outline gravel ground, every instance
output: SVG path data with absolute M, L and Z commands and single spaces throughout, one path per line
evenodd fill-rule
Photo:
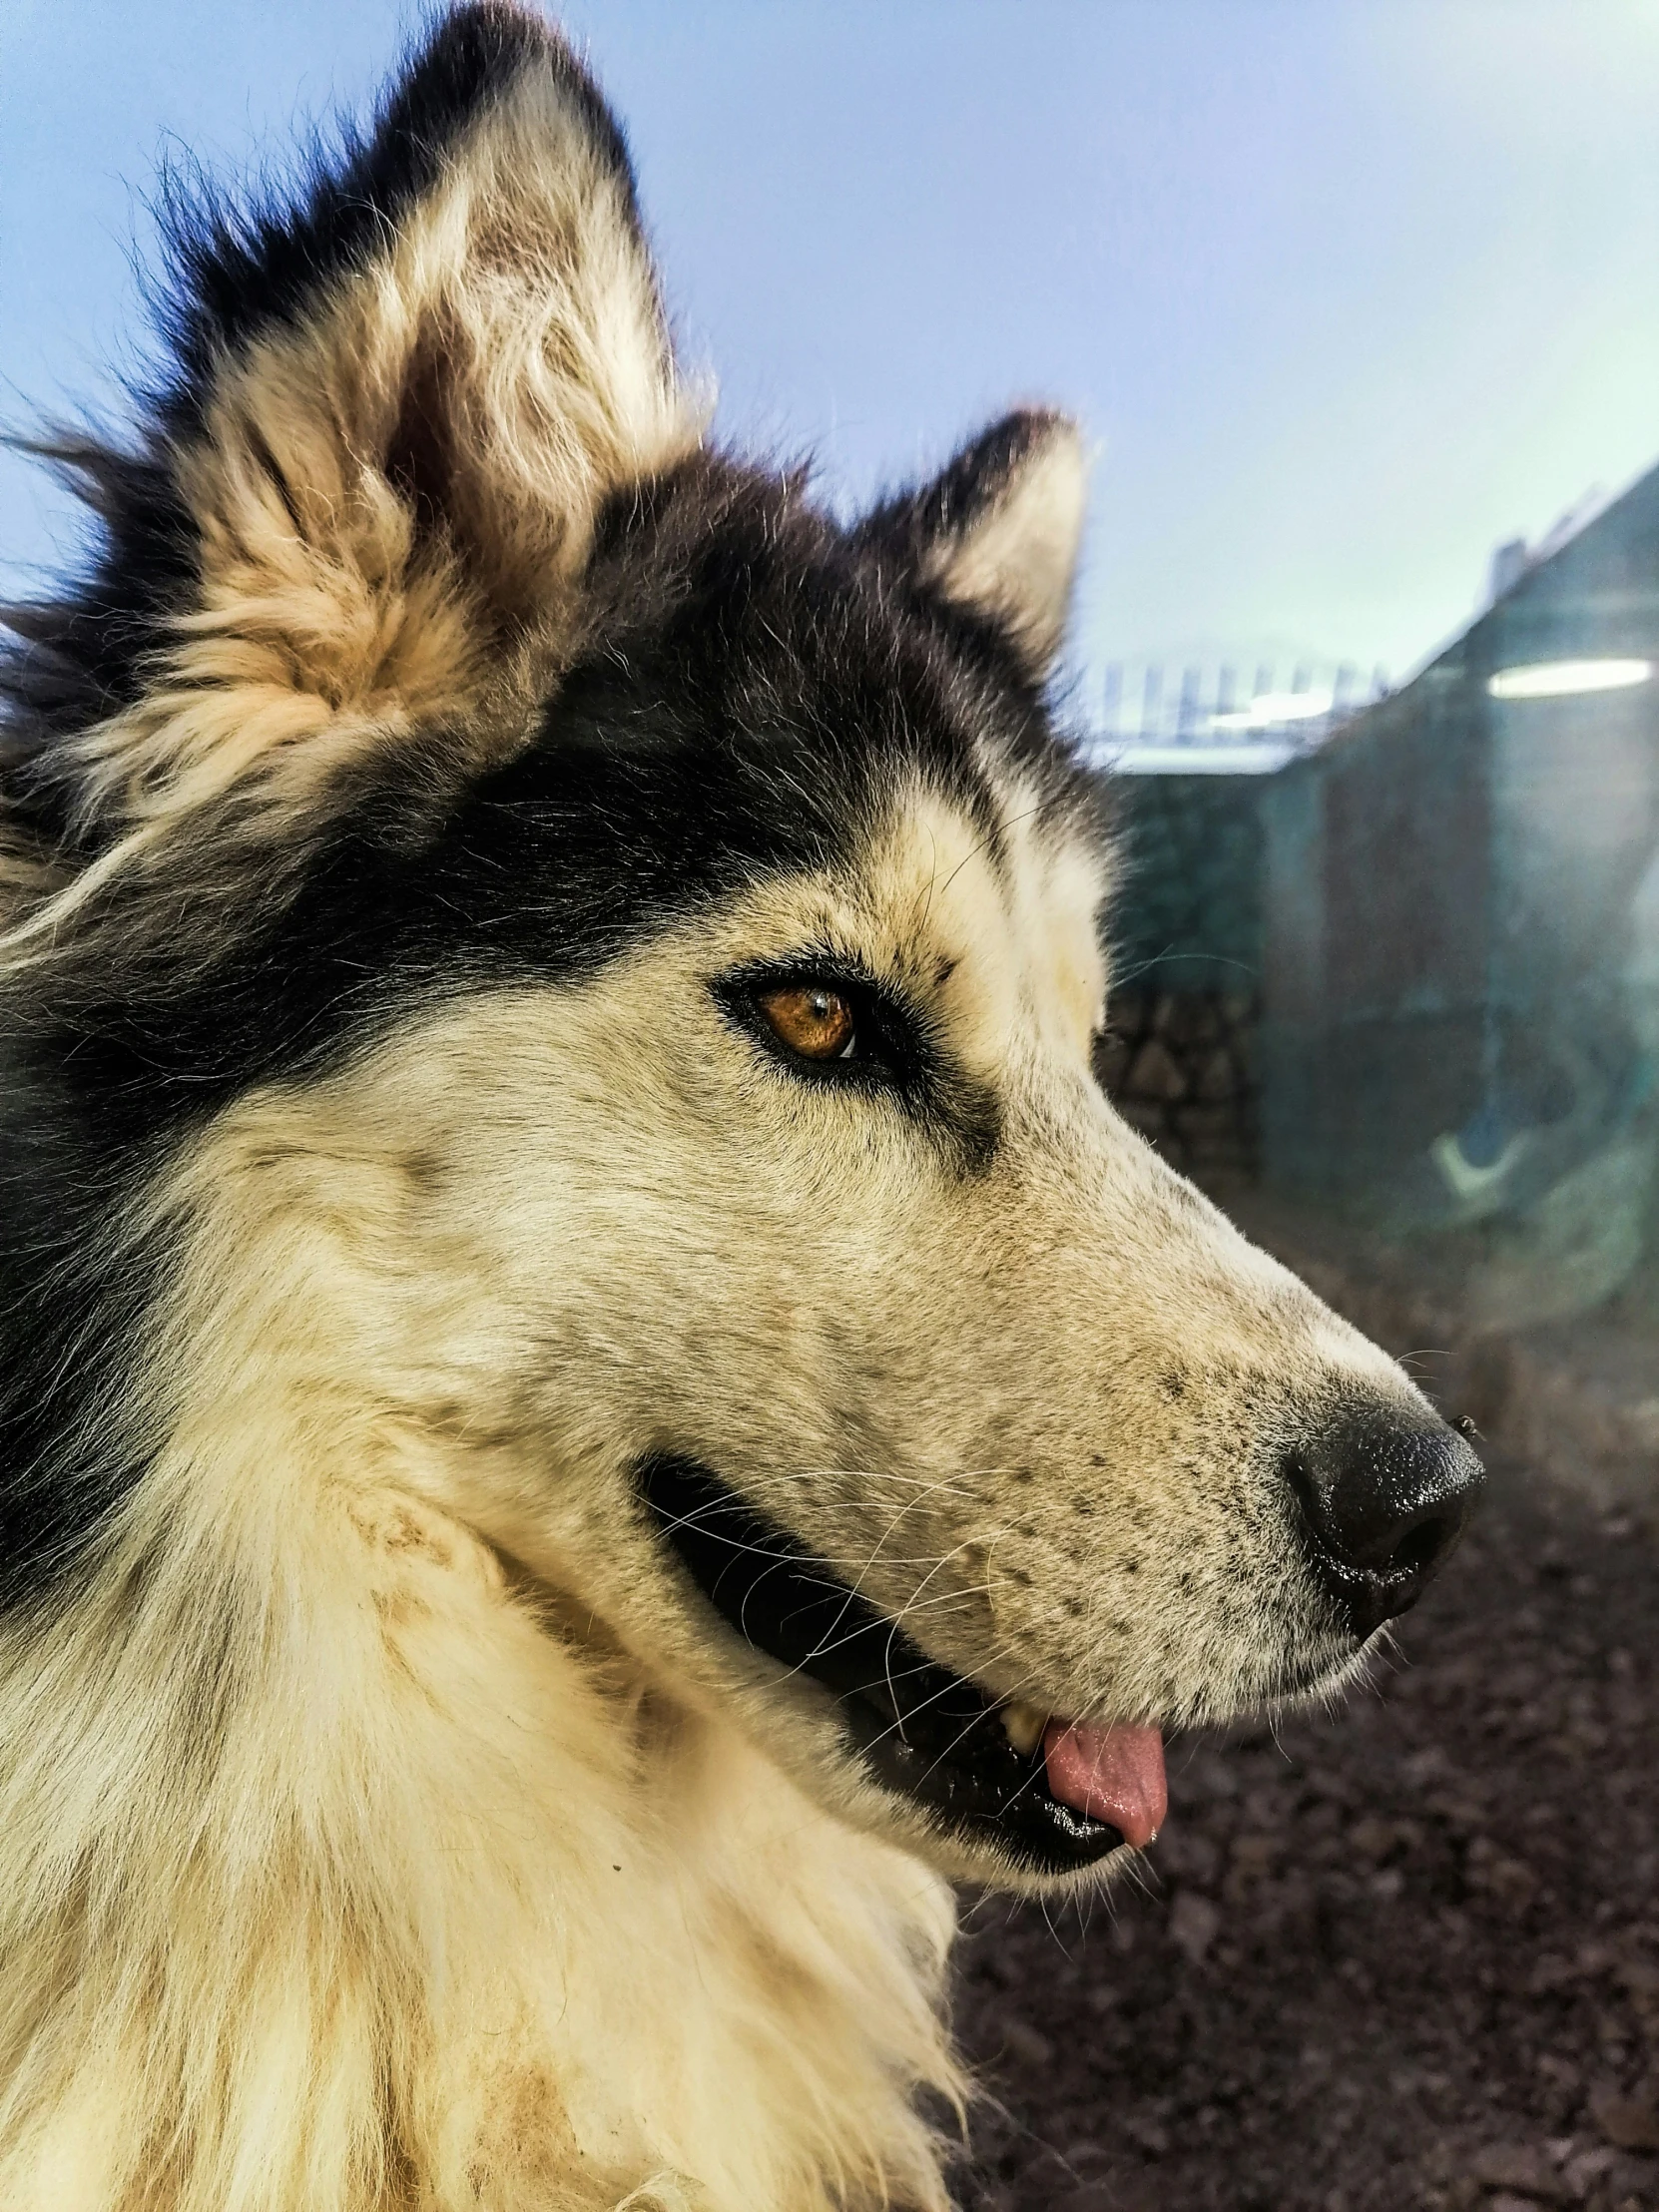
M 957 2193 L 970 2212 L 1417 2212 L 1583 2205 L 1593 2212 L 1656 2212 L 1659 2202 L 1659 1515 L 1601 1510 L 1499 1464 L 1477 1528 L 1398 1636 L 1398 1656 L 1346 1712 L 1252 1735 L 1171 1744 L 1171 1814 L 1139 1889 L 1125 1887 L 1083 1919 L 980 1901 L 960 1952 L 958 2023 L 987 2088 Z

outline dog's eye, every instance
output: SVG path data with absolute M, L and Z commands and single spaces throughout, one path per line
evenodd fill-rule
M 821 1062 L 853 1058 L 857 1044 L 856 1022 L 850 1002 L 840 991 L 824 984 L 809 983 L 783 986 L 761 993 L 756 1003 L 775 1036 L 791 1050 L 808 1059 Z

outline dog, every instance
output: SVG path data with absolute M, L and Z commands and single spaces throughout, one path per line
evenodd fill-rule
M 1335 1693 L 1457 1536 L 1480 1476 L 1474 1455 L 1392 1364 L 1245 1239 L 1117 1118 L 1091 1073 L 1115 855 L 1096 787 L 1048 705 L 1084 508 L 1084 448 L 1061 414 L 1011 413 L 924 484 L 843 525 L 802 480 L 719 451 L 672 349 L 619 129 L 573 51 L 536 16 L 487 0 L 439 20 L 366 129 L 320 156 L 288 203 L 207 198 L 171 214 L 170 364 L 122 443 L 65 435 L 52 450 L 97 511 L 98 550 L 56 601 L 13 610 L 4 679 L 0 1747 L 0 2202 L 11 2212 L 594 2212 L 624 2206 L 763 2212 L 947 2205 L 945 2119 L 968 2091 L 944 2021 L 953 1881 L 1054 1896 L 1101 1882 L 1164 1817 L 1163 1732 Z

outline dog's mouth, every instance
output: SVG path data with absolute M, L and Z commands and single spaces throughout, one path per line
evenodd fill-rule
M 932 1660 L 892 1621 L 695 1459 L 656 1454 L 641 1465 L 639 1483 L 659 1528 L 710 1603 L 751 1646 L 832 1692 L 853 1746 L 880 1785 L 924 1808 L 937 1824 L 966 1840 L 989 1845 L 1031 1872 L 1054 1874 L 1086 1867 L 1122 1844 L 1150 1843 L 1165 1816 L 1166 1792 L 1162 1740 L 1157 1728 L 1073 1724 L 1026 1705 L 999 1701 L 973 1682 Z

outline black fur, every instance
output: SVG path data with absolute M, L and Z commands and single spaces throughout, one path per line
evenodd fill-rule
M 145 1327 L 173 1260 L 164 1232 L 136 1241 L 120 1229 L 125 1208 L 180 1144 L 251 1084 L 313 1075 L 425 1003 L 509 981 L 585 974 L 649 932 L 773 871 L 814 866 L 851 848 L 899 781 L 919 776 L 977 819 L 994 859 L 998 831 L 978 748 L 1028 767 L 1057 809 L 1084 804 L 1085 785 L 1050 733 L 1039 691 L 991 622 L 959 614 L 918 578 L 915 518 L 848 534 L 808 502 L 800 485 L 700 455 L 604 518 L 588 578 L 593 640 L 512 763 L 457 791 L 455 733 L 434 729 L 367 771 L 303 842 L 258 849 L 207 824 L 155 873 L 118 877 L 77 937 L 7 995 L 0 1021 L 0 1602 L 39 1594 L 93 1542 L 110 1506 L 143 1469 L 142 1434 L 118 1466 L 92 1436 L 110 1408 L 130 1404 Z M 264 319 L 300 314 L 311 289 L 368 249 L 429 179 L 447 144 L 514 71 L 538 55 L 563 75 L 619 175 L 627 176 L 622 139 L 565 50 L 512 9 L 466 8 L 438 34 L 368 140 L 310 184 L 296 212 L 204 216 L 186 238 L 186 300 L 172 320 L 179 367 L 137 459 L 82 446 L 71 457 L 105 522 L 104 550 L 91 578 L 59 605 L 19 619 L 26 641 L 3 678 L 10 701 L 0 768 L 9 815 L 48 849 L 77 834 L 62 740 L 134 694 L 159 628 L 194 590 L 195 553 L 165 458 L 203 403 L 217 352 L 247 342 Z M 989 1159 L 997 1136 L 991 1106 L 936 1053 L 891 1107 L 915 1115 L 963 1171 Z M 984 444 L 985 498 L 1005 481 L 1013 426 Z M 939 515 L 955 519 L 974 498 L 970 464 L 958 461 Z
M 176 966 L 164 936 L 119 971 L 55 969 L 44 1001 L 14 1004 L 0 1077 L 7 1215 L 0 1260 L 0 1595 L 20 1596 L 77 1554 L 140 1464 L 91 1481 L 80 1444 L 95 1409 L 120 1397 L 140 1316 L 170 1258 L 165 1247 L 135 1250 L 112 1280 L 88 1258 L 108 1251 L 111 1211 L 172 1145 L 253 1083 L 315 1073 L 424 1001 L 528 977 L 576 977 L 706 901 L 766 875 L 826 863 L 853 845 L 899 778 L 915 772 L 977 817 L 993 849 L 996 830 L 973 749 L 986 736 L 1043 775 L 1056 807 L 1075 803 L 1084 787 L 1048 731 L 1036 696 L 935 608 L 781 482 L 698 459 L 617 518 L 600 549 L 592 585 L 612 609 L 598 644 L 565 680 L 534 745 L 471 788 L 436 826 L 425 823 L 419 760 L 404 759 L 251 895 L 214 966 Z M 996 1141 L 991 1104 L 941 1064 L 902 1099 L 966 1167 L 985 1163 Z M 192 938 L 189 866 L 172 889 L 180 938 Z
M 890 552 L 912 566 L 943 542 L 963 537 L 998 504 L 1030 456 L 1067 423 L 1064 417 L 1043 409 L 1015 410 L 961 448 L 944 469 L 923 486 L 905 490 L 879 504 L 857 525 L 858 542 Z
M 510 764 L 475 781 L 433 822 L 423 764 L 460 750 L 442 729 L 382 763 L 305 846 L 233 858 L 248 876 L 235 912 L 222 914 L 221 864 L 208 850 L 187 851 L 167 885 L 167 932 L 135 924 L 120 964 L 52 965 L 45 1006 L 13 1043 L 72 1071 L 74 1084 L 119 1142 L 149 1141 L 273 1075 L 316 1071 L 370 1026 L 429 994 L 515 977 L 579 975 L 706 901 L 774 871 L 825 865 L 857 843 L 897 784 L 917 775 L 975 818 L 994 859 L 999 825 L 974 753 L 980 740 L 1040 773 L 1058 807 L 1085 790 L 1030 692 L 1007 682 L 993 655 L 977 663 L 851 539 L 778 480 L 700 456 L 630 507 L 601 544 L 590 585 L 609 613 L 595 644 L 565 677 L 534 739 Z M 181 950 L 208 941 L 197 904 L 215 927 L 211 965 Z M 121 897 L 154 904 L 150 882 L 110 894 L 119 923 Z

